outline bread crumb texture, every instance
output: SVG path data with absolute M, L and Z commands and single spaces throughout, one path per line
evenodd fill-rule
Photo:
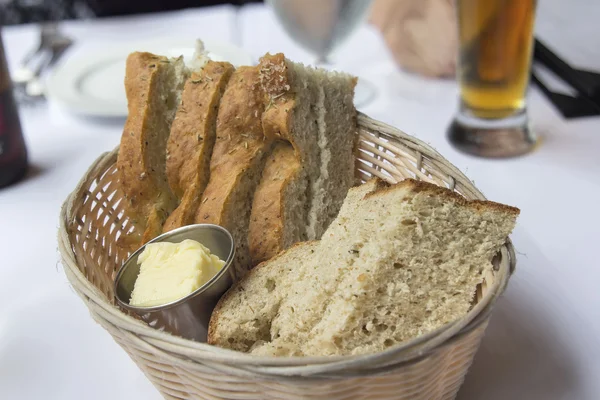
M 514 227 L 519 209 L 490 202 L 468 201 L 449 190 L 415 180 L 407 180 L 391 186 L 376 179 L 350 190 L 338 215 L 319 241 L 300 243 L 257 267 L 245 278 L 233 286 L 215 308 L 209 330 L 209 343 L 227 348 L 259 355 L 284 356 L 310 356 L 362 354 L 380 351 L 438 328 L 465 315 L 470 308 L 477 286 L 492 267 L 491 261 Z

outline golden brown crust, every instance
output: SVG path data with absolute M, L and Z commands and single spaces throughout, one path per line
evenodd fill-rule
M 286 140 L 296 147 L 294 141 L 295 138 L 290 130 L 292 111 L 296 104 L 296 95 L 291 91 L 293 75 L 289 72 L 289 68 L 284 55 L 280 53 L 273 55 L 267 54 L 261 57 L 259 66 L 260 70 L 260 79 L 262 87 L 265 92 L 265 100 L 266 104 L 264 113 L 262 118 L 262 122 L 265 136 L 273 140 L 280 139 Z
M 255 67 L 241 67 L 233 73 L 222 99 L 217 120 L 217 136 L 210 167 L 210 179 L 194 218 L 195 223 L 210 223 L 220 225 L 229 230 L 236 241 L 236 255 L 232 264 L 237 277 L 243 276 L 250 267 L 251 262 L 248 247 L 248 235 L 251 207 L 251 200 L 258 185 L 264 162 L 272 144 L 263 134 L 261 119 L 264 108 L 264 98 L 259 79 L 259 69 Z
M 168 68 L 169 61 L 166 57 L 158 56 L 150 53 L 136 52 L 127 56 L 125 86 L 128 103 L 128 116 L 121 139 L 120 148 L 117 164 L 121 185 L 128 203 L 129 215 L 133 224 L 139 227 L 137 236 L 125 238 L 121 241 L 127 245 L 140 245 L 135 243 L 146 228 L 147 219 L 154 210 L 157 204 L 165 205 L 168 209 L 174 202 L 174 198 L 168 189 L 164 190 L 157 183 L 161 178 L 156 177 L 154 167 L 149 160 L 149 137 L 151 130 L 157 128 L 152 125 L 153 105 L 150 99 L 157 95 L 159 88 L 159 77 L 163 68 Z
M 260 183 L 255 193 L 252 208 L 249 233 L 249 246 L 253 266 L 261 262 L 271 258 L 285 248 L 284 240 L 285 200 L 286 186 L 297 176 L 301 166 L 292 146 L 288 143 L 282 141 L 275 144 L 272 152 L 267 159 Z
M 198 186 L 191 186 L 184 194 L 178 206 L 168 217 L 162 227 L 162 232 L 167 232 L 180 227 L 192 224 L 194 221 L 195 213 L 197 210 L 203 190 L 198 189 Z
M 219 103 L 228 80 L 235 69 L 229 62 L 220 62 L 208 61 L 201 71 L 193 74 L 186 82 L 182 95 L 182 100 L 172 125 L 167 150 L 167 174 L 170 187 L 173 192 L 178 198 L 182 198 L 184 193 L 191 183 L 195 182 L 198 177 L 203 166 L 199 160 L 208 152 L 212 152 L 212 147 L 207 145 L 207 141 L 214 140 L 216 133 L 211 131 L 215 126 Z
M 234 70 L 233 66 L 227 62 L 219 62 L 209 61 L 200 73 L 193 73 L 186 83 L 182 95 L 182 101 L 172 126 L 167 148 L 167 156 L 166 167 L 168 180 L 172 191 L 180 200 L 180 204 L 171 214 L 165 223 L 163 231 L 168 231 L 192 223 L 202 194 L 208 182 L 209 177 L 210 161 L 216 136 L 216 121 L 219 104 L 226 86 Z
M 167 61 L 166 57 L 156 56 L 152 54 L 135 52 L 127 57 L 125 86 L 128 102 L 128 116 L 123 131 L 117 164 L 124 193 L 133 207 L 133 211 L 138 210 L 140 205 L 146 206 L 150 192 L 156 193 L 156 189 L 149 178 L 144 174 L 148 171 L 147 159 L 143 150 L 146 145 L 146 129 L 148 108 L 148 98 L 153 94 L 152 92 L 158 72 L 158 62 Z
M 263 135 L 261 120 L 263 109 L 263 96 L 259 83 L 259 71 L 257 67 L 240 67 L 233 74 L 225 92 L 219 110 L 217 124 L 217 137 L 210 166 L 211 178 L 202 197 L 202 201 L 195 218 L 196 223 L 211 223 L 220 225 L 226 222 L 232 197 L 238 183 L 250 169 L 255 159 L 264 155 L 270 145 Z
M 433 194 L 431 195 L 441 196 L 452 199 L 462 205 L 467 205 L 479 210 L 495 210 L 509 213 L 517 216 L 520 212 L 518 208 L 486 200 L 468 200 L 456 192 L 446 188 L 430 183 L 418 180 L 411 179 L 407 179 L 395 184 L 390 184 L 377 178 L 380 181 L 377 185 L 377 189 L 365 196 L 367 198 L 380 195 L 389 190 L 393 190 L 399 187 L 408 187 L 414 192 L 420 192 L 424 191 Z
M 267 54 L 261 58 L 259 66 L 261 84 L 265 93 L 265 110 L 262 117 L 262 124 L 265 136 L 271 139 L 280 139 L 267 160 L 260 184 L 255 194 L 252 207 L 249 232 L 249 247 L 253 266 L 272 257 L 285 248 L 285 240 L 287 221 L 286 208 L 288 199 L 286 199 L 287 189 L 299 175 L 301 168 L 301 156 L 291 131 L 292 117 L 296 103 L 296 95 L 292 92 L 293 76 L 289 70 L 288 64 L 283 54 L 279 53 L 274 55 Z
M 140 245 L 144 244 L 161 234 L 162 230 L 162 225 L 166 218 L 165 212 L 159 206 L 155 206 L 150 212 L 147 219 L 146 226 L 141 239 Z

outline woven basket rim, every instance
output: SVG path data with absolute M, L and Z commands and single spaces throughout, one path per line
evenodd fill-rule
M 383 372 L 406 363 L 412 363 L 428 355 L 431 351 L 449 344 L 486 322 L 497 299 L 503 292 L 514 267 L 515 259 L 514 250 L 509 239 L 502 249 L 502 259 L 496 272 L 497 277 L 486 295 L 461 319 L 445 325 L 437 330 L 377 353 L 347 356 L 293 357 L 274 357 L 258 356 L 222 348 L 178 337 L 152 328 L 140 321 L 126 314 L 107 300 L 105 295 L 98 290 L 84 275 L 78 267 L 69 234 L 69 226 L 73 218 L 73 201 L 80 196 L 82 190 L 91 179 L 114 163 L 119 147 L 112 151 L 104 153 L 97 158 L 79 182 L 75 189 L 66 199 L 61 209 L 58 239 L 60 252 L 67 277 L 72 285 L 88 299 L 100 308 L 104 317 L 113 324 L 143 338 L 149 345 L 169 353 L 182 361 L 193 361 L 194 357 L 209 361 L 239 367 L 252 373 L 261 375 L 296 376 L 324 376 L 328 373 L 360 369 L 375 374 L 379 369 Z M 456 176 L 460 177 L 470 184 L 471 188 L 482 200 L 484 197 L 465 176 L 434 149 L 416 138 L 360 113 L 358 125 L 368 123 L 382 128 L 382 136 L 405 140 L 415 144 L 424 155 L 441 162 Z M 366 364 L 372 368 L 363 368 Z

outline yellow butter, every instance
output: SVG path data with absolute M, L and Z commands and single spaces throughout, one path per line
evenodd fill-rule
M 211 254 L 210 250 L 197 241 L 187 239 L 179 243 L 160 242 L 148 244 L 138 258 L 138 264 L 140 264 L 140 271 L 134 286 L 129 305 L 144 307 L 166 304 L 184 297 L 200 287 L 220 271 L 225 263 L 216 256 Z

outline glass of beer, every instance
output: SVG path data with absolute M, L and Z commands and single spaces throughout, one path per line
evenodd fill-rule
M 536 138 L 530 127 L 527 115 L 525 96 L 530 74 L 533 40 L 533 34 L 536 0 L 456 0 L 460 49 L 457 72 L 457 77 L 460 87 L 460 108 L 448 131 L 449 139 L 454 146 L 467 153 L 485 157 L 509 157 L 524 154 L 532 150 L 536 142 Z

